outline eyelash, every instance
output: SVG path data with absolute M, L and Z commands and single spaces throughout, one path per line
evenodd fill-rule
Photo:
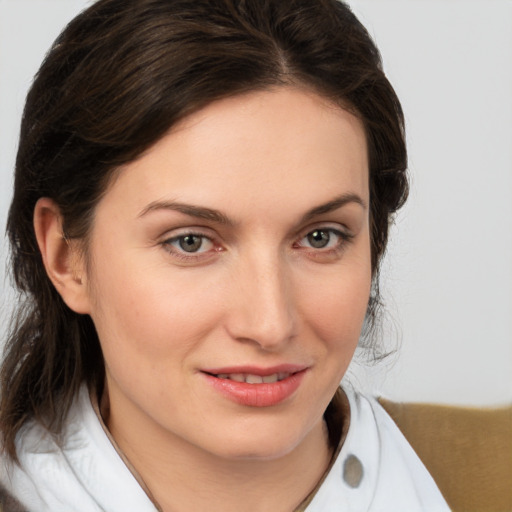
M 312 229 L 310 229 L 293 244 L 293 248 L 310 252 L 314 257 L 319 256 L 335 256 L 341 253 L 354 237 L 352 234 L 335 228 L 322 226 Z M 189 231 L 167 239 L 163 241 L 161 245 L 174 257 L 186 262 L 193 262 L 213 256 L 213 253 L 222 252 L 222 247 L 216 244 L 214 240 L 209 236 L 201 232 Z M 329 234 L 328 245 L 331 241 L 332 234 L 339 239 L 333 247 L 322 247 L 318 248 L 312 247 L 305 247 L 300 243 L 315 233 L 325 233 Z M 175 246 L 174 244 L 180 244 L 188 237 L 197 237 L 201 239 L 200 249 L 204 245 L 205 241 L 211 243 L 213 250 L 205 250 L 198 252 L 188 252 Z

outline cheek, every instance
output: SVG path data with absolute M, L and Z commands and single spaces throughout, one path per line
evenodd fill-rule
M 302 290 L 303 304 L 304 316 L 308 317 L 310 326 L 314 331 L 317 337 L 323 340 L 330 351 L 344 353 L 352 353 L 358 343 L 368 304 L 371 285 L 371 269 L 366 260 L 362 260 L 355 265 L 342 265 L 328 277 L 321 280 L 323 286 L 318 286 L 319 281 L 306 283 L 309 291 Z
M 137 259 L 125 257 L 122 262 L 110 260 L 109 264 L 102 267 L 98 266 L 94 271 L 93 306 L 91 314 L 98 333 L 107 363 L 110 355 L 117 359 L 130 357 L 160 361 L 178 352 L 185 353 L 193 348 L 215 321 L 216 311 L 208 290 L 216 288 L 207 286 L 202 282 L 183 275 L 176 274 L 170 275 L 168 269 L 159 265 L 142 265 Z

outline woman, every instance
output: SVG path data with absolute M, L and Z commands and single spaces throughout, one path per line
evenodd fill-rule
M 333 0 L 249 1 L 100 0 L 70 23 L 48 54 L 27 97 L 16 168 L 15 189 L 8 222 L 16 284 L 27 298 L 18 311 L 2 369 L 1 425 L 6 459 L 1 477 L 4 487 L 30 511 L 280 510 L 448 510 L 434 482 L 394 424 L 375 400 L 339 386 L 363 331 L 371 329 L 378 303 L 378 272 L 392 216 L 407 196 L 406 158 L 401 107 L 381 68 L 379 54 L 367 33 L 345 5 Z

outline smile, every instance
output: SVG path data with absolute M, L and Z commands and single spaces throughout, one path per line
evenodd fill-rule
M 308 372 L 309 368 L 289 365 L 285 365 L 285 367 L 281 367 L 263 370 L 254 368 L 228 368 L 211 371 L 205 371 L 201 372 L 210 387 L 222 396 L 230 401 L 244 406 L 257 407 L 271 407 L 292 398 L 301 385 L 304 377 Z

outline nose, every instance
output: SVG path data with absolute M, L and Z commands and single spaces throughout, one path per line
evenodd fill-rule
M 278 351 L 294 337 L 297 325 L 292 281 L 286 264 L 279 256 L 264 256 L 260 255 L 239 262 L 232 284 L 232 302 L 227 321 L 227 330 L 232 337 L 240 341 L 249 342 L 257 345 L 263 350 L 273 352 Z

